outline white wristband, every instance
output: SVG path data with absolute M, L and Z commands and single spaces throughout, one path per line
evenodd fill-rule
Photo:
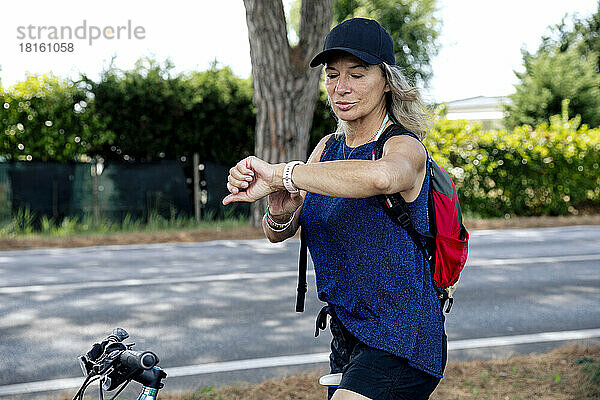
M 291 179 L 293 169 L 296 165 L 300 164 L 304 164 L 304 162 L 300 161 L 291 161 L 285 165 L 282 178 L 284 187 L 286 188 L 288 192 L 293 193 L 297 193 L 300 191 L 293 184 L 292 180 Z

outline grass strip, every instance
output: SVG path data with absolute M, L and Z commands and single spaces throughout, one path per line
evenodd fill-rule
M 91 229 L 84 224 L 81 228 L 66 229 L 54 232 L 37 232 L 33 231 L 7 234 L 0 229 L 0 250 L 5 250 L 50 247 L 81 247 L 99 245 L 134 244 L 141 244 L 175 242 L 195 242 L 215 240 L 235 240 L 264 238 L 263 229 L 250 226 L 248 218 L 230 217 L 220 220 L 208 220 L 197 223 L 192 219 L 180 220 L 175 219 L 170 222 L 166 218 L 160 223 L 156 222 L 147 226 L 131 222 L 122 229 L 117 226 L 113 226 L 109 229 Z M 575 225 L 600 225 L 600 214 L 590 215 L 555 217 L 524 217 L 505 219 L 475 219 L 465 220 L 465 226 L 471 231 L 482 229 L 528 228 L 553 227 Z
M 464 400 L 479 399 L 524 400 L 538 399 L 551 400 L 565 400 L 570 399 L 585 400 L 600 399 L 600 346 L 583 346 L 574 344 L 564 346 L 545 354 L 520 355 L 501 360 L 462 362 L 450 362 L 446 369 L 445 376 L 431 397 L 431 400 Z M 318 377 L 325 371 L 314 371 L 282 378 L 272 379 L 256 384 L 241 383 L 220 387 L 204 387 L 194 392 L 180 393 L 170 393 L 167 389 L 160 393 L 163 400 L 261 400 L 289 399 L 322 400 L 326 398 L 326 389 L 318 385 Z

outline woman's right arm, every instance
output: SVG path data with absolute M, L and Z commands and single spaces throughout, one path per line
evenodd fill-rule
M 265 235 L 268 240 L 273 243 L 280 242 L 294 236 L 299 227 L 299 220 L 304 200 L 307 192 L 301 190 L 297 195 L 301 196 L 301 201 L 300 205 L 293 214 L 293 219 L 288 228 L 280 232 L 274 231 L 269 225 L 266 219 L 266 213 L 262 220 L 262 224 Z M 309 158 L 307 163 L 319 162 L 321 158 L 325 145 L 331 134 L 329 134 L 322 138 L 314 149 Z M 285 223 L 292 218 L 291 214 L 274 215 L 271 211 L 271 216 L 276 223 Z M 268 196 L 270 203 L 278 193 L 276 192 Z

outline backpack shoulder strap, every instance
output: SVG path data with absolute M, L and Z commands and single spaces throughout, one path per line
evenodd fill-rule
M 378 159 L 382 157 L 383 153 L 383 148 L 386 142 L 393 136 L 406 135 L 410 136 L 421 142 L 421 140 L 413 133 L 407 130 L 405 127 L 398 123 L 394 123 L 386 128 L 382 133 L 377 140 L 376 144 L 373 151 L 374 159 Z
M 415 243 L 432 268 L 434 260 L 428 253 L 422 241 L 423 236 L 428 237 L 432 234 L 424 235 L 418 232 L 414 226 L 408 214 L 407 205 L 403 197 L 398 193 L 386 195 L 377 195 L 376 197 L 386 213 L 393 222 L 404 228 Z M 387 140 L 394 136 L 403 135 L 408 135 L 420 141 L 416 135 L 405 128 L 398 122 L 389 126 L 379 137 L 372 153 L 372 159 L 375 160 L 381 158 L 383 154 L 383 148 Z
M 296 312 L 303 312 L 304 310 L 305 298 L 307 290 L 307 246 L 303 230 L 300 228 L 300 252 L 299 256 L 298 279 L 297 291 L 296 306 Z M 321 160 L 331 145 L 336 139 L 335 133 L 330 135 L 321 154 Z
M 306 291 L 307 293 L 307 245 L 305 239 L 303 230 L 301 228 L 300 233 L 300 248 L 298 274 L 297 296 L 296 301 L 296 312 L 303 312 L 304 310 Z

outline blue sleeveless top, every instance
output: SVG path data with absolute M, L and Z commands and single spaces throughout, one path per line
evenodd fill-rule
M 443 371 L 442 359 L 443 323 L 440 305 L 431 281 L 429 267 L 425 262 L 421 253 L 406 231 L 391 221 L 374 196 L 360 199 L 335 198 L 307 192 L 300 216 L 300 222 L 314 265 L 318 295 L 319 299 L 332 305 L 341 322 L 350 333 L 367 345 L 407 359 L 410 365 L 441 379 Z M 427 202 L 429 183 L 429 173 L 427 173 L 420 194 L 416 200 L 408 204 L 409 214 L 417 231 L 425 233 L 428 229 Z M 321 161 L 341 160 L 351 152 L 353 148 L 346 146 L 343 136 L 331 143 L 322 156 Z M 370 142 L 353 149 L 350 159 L 370 159 L 375 142 Z

